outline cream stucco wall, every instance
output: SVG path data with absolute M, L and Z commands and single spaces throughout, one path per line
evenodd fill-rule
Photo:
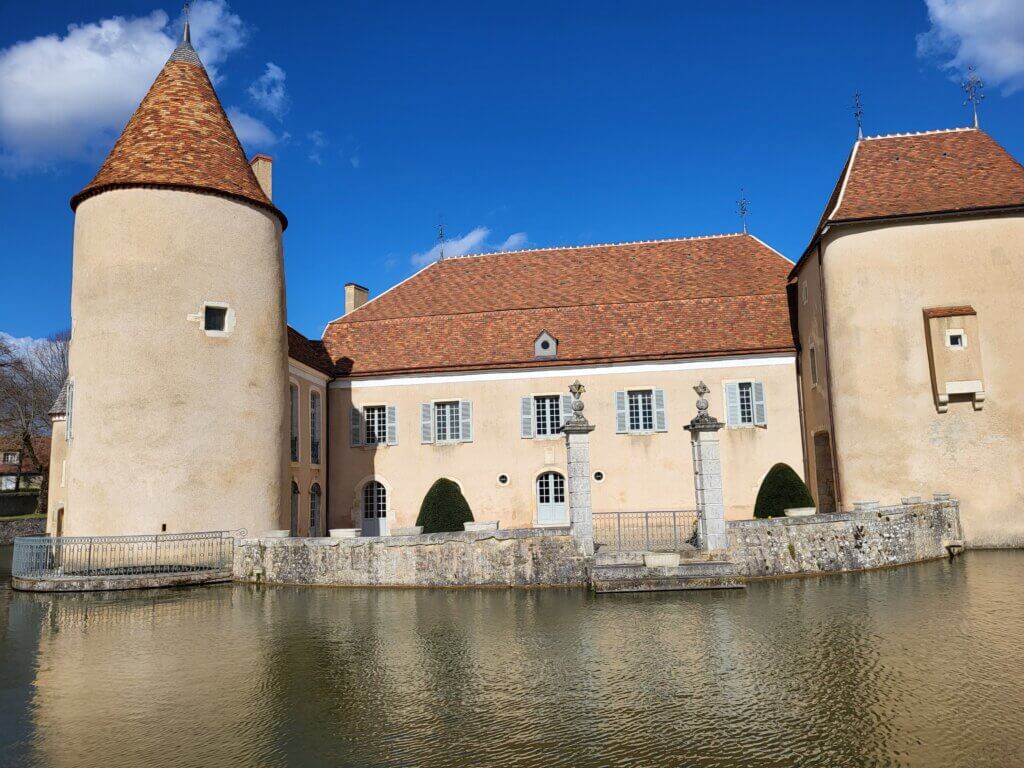
M 46 532 L 50 535 L 58 535 L 58 522 L 60 511 L 65 507 L 66 488 L 65 477 L 67 468 L 66 461 L 65 418 L 59 417 L 52 420 L 51 446 L 48 485 L 47 512 Z
M 753 379 L 765 382 L 768 428 L 724 428 L 720 433 L 727 516 L 732 518 L 749 517 L 762 478 L 773 463 L 784 461 L 803 474 L 795 374 L 793 356 L 691 363 L 683 371 L 656 364 L 631 368 L 611 366 L 581 371 L 570 368 L 366 381 L 336 382 L 330 387 L 331 527 L 360 526 L 360 490 L 367 479 L 377 477 L 389 493 L 389 522 L 392 527 L 414 525 L 421 502 L 430 485 L 441 476 L 458 481 L 478 520 L 499 519 L 504 528 L 533 526 L 536 520 L 535 479 L 543 470 L 567 471 L 564 437 L 524 439 L 520 437 L 520 398 L 527 395 L 562 394 L 577 377 L 586 385 L 586 415 L 597 428 L 591 435 L 591 469 L 605 473 L 605 480 L 592 486 L 594 511 L 645 511 L 691 509 L 695 506 L 690 438 L 683 427 L 696 413 L 693 386 L 703 379 L 710 388 L 711 413 L 724 420 L 723 381 Z M 669 432 L 643 435 L 615 434 L 615 390 L 659 387 L 665 391 Z M 474 441 L 448 445 L 423 445 L 420 441 L 420 403 L 443 399 L 472 400 Z M 398 406 L 399 445 L 351 449 L 349 433 L 350 405 L 370 405 Z M 500 473 L 509 474 L 510 484 L 501 487 L 496 480 Z
M 865 499 L 891 503 L 902 494 L 927 496 L 936 491 L 950 492 L 962 501 L 961 512 L 966 536 L 973 545 L 1024 545 L 1024 326 L 1020 321 L 1020 295 L 1024 294 L 1024 215 L 833 230 L 825 244 L 823 259 L 828 309 L 828 332 L 831 357 L 836 447 L 844 503 Z M 939 413 L 932 392 L 923 308 L 970 304 L 977 312 L 978 338 L 968 340 L 980 350 L 984 365 L 984 410 L 975 411 L 969 399 L 950 402 L 948 413 Z
M 319 484 L 321 491 L 321 530 L 315 533 L 326 535 L 326 525 L 328 486 L 326 482 L 326 470 L 328 463 L 327 411 L 327 376 L 295 360 L 289 360 L 289 385 L 297 388 L 299 396 L 298 440 L 299 459 L 296 463 L 291 461 L 289 441 L 285 443 L 284 459 L 288 481 L 284 488 L 284 498 L 279 525 L 280 529 L 291 529 L 291 508 L 292 482 L 298 487 L 298 507 L 296 536 L 310 536 L 311 510 L 310 501 L 312 485 Z M 321 450 L 320 463 L 313 463 L 311 459 L 311 429 L 312 419 L 310 401 L 313 392 L 319 393 L 321 399 L 320 420 Z M 286 405 L 290 425 L 290 394 Z
M 129 189 L 105 192 L 80 204 L 75 222 L 70 379 L 74 382 L 71 441 L 68 445 L 64 532 L 68 535 L 136 534 L 190 531 L 245 528 L 254 533 L 277 527 L 284 480 L 280 449 L 286 440 L 287 362 L 280 221 L 264 210 L 215 196 L 182 191 Z M 199 321 L 205 301 L 228 303 L 234 316 L 233 331 L 220 337 L 206 335 Z

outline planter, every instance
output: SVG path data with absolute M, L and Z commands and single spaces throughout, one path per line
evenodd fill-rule
M 681 559 L 679 553 L 644 553 L 644 565 L 648 568 L 664 567 L 671 568 L 678 567 Z
M 868 500 L 866 501 L 855 501 L 853 505 L 855 511 L 864 511 L 874 509 L 879 506 L 879 502 L 876 500 Z
M 392 536 L 415 536 L 422 535 L 423 531 L 423 526 L 411 526 L 409 527 L 398 527 L 393 529 L 388 533 Z
M 358 537 L 362 530 L 358 528 L 343 528 L 339 529 L 329 529 L 329 538 L 346 539 L 353 539 Z
M 811 516 L 816 514 L 816 507 L 801 507 L 799 508 L 793 508 L 785 509 L 784 513 L 786 517 L 798 517 Z
M 264 538 L 288 538 L 291 534 L 290 530 L 284 529 L 286 530 L 273 530 L 265 532 L 263 535 Z
M 489 531 L 498 530 L 499 526 L 499 521 L 473 521 L 464 523 L 464 531 Z
M 904 496 L 900 498 L 903 505 L 908 505 L 921 503 L 921 496 Z

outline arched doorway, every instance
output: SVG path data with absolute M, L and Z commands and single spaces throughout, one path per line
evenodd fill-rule
M 322 535 L 321 530 L 321 489 L 318 483 L 314 483 L 310 490 L 310 499 L 309 503 L 310 507 L 309 536 L 314 537 L 318 537 Z
M 290 536 L 297 536 L 298 532 L 299 506 L 299 489 L 297 483 L 293 481 L 291 484 L 290 507 Z
M 387 491 L 383 484 L 375 480 L 370 480 L 363 486 L 361 507 L 362 513 L 362 536 L 383 536 L 388 535 L 387 509 L 388 505 Z
M 564 476 L 557 472 L 549 471 L 538 476 L 536 484 L 537 519 L 538 525 L 568 525 L 567 509 L 565 495 L 565 481 Z

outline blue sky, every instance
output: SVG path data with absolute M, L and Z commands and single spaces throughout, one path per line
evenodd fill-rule
M 1020 159 L 1024 154 L 1024 17 L 1017 0 L 865 0 L 857 4 L 799 3 L 558 2 L 296 3 L 199 1 L 194 12 L 194 40 L 249 152 L 266 151 L 275 157 L 274 199 L 290 218 L 284 241 L 290 323 L 312 337 L 342 311 L 344 282 L 359 281 L 376 294 L 415 271 L 430 255 L 441 214 L 453 251 L 580 244 L 733 232 L 740 228 L 735 203 L 743 186 L 750 201 L 750 230 L 792 259 L 800 255 L 856 135 L 850 104 L 855 90 L 863 93 L 865 130 L 868 135 L 961 126 L 970 121 L 957 81 L 970 62 L 988 83 L 981 124 Z M 0 300 L 0 332 L 37 338 L 68 326 L 73 222 L 67 198 L 87 183 L 160 67 L 180 26 L 180 6 L 141 1 L 0 3 L 0 216 L 4 288 Z

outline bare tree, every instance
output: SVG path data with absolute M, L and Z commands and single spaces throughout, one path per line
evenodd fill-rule
M 60 393 L 67 376 L 70 332 L 64 331 L 28 347 L 17 348 L 0 337 L 0 434 L 16 436 L 24 453 L 42 474 L 39 506 L 40 512 L 45 510 L 49 470 L 48 457 L 39 455 L 32 437 L 48 436 L 51 432 L 50 409 Z

